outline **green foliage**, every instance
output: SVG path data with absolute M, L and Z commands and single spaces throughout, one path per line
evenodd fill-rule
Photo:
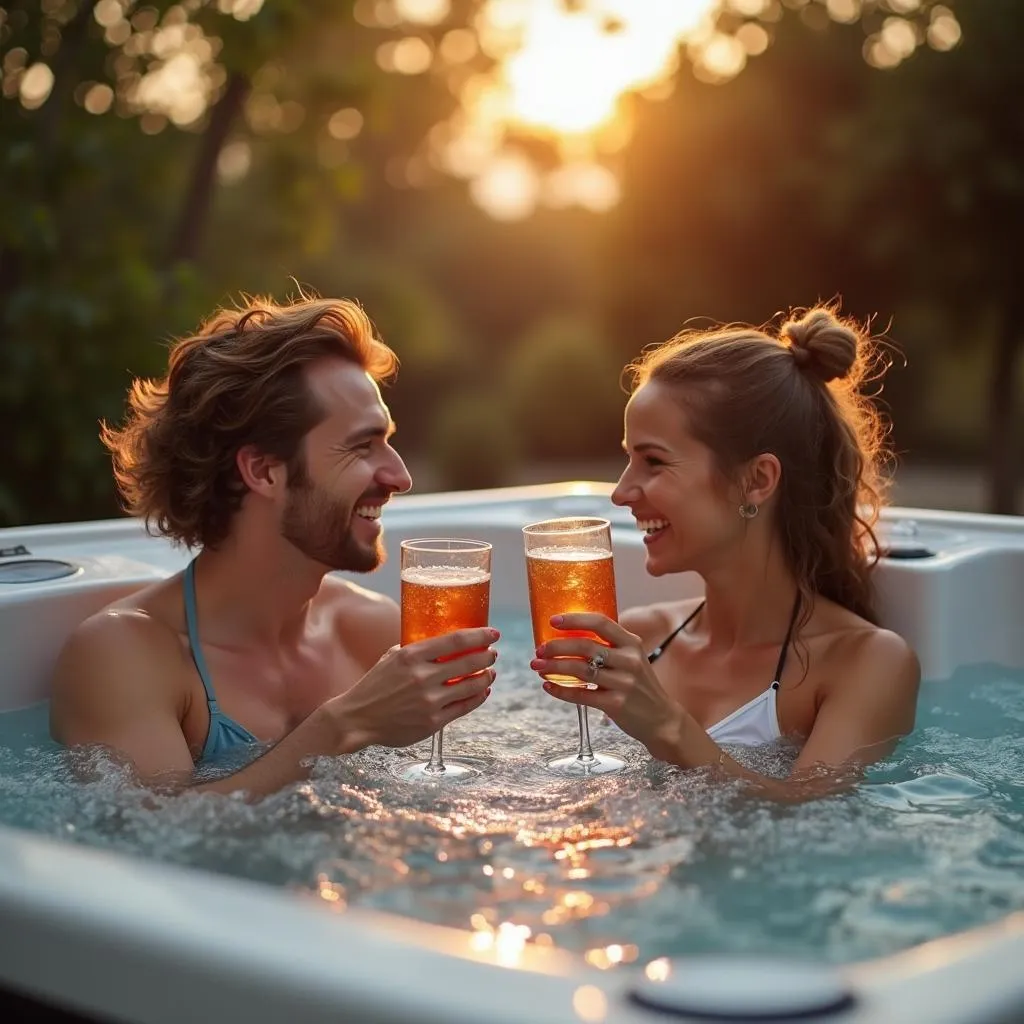
M 760 321 L 789 306 L 841 294 L 852 314 L 896 313 L 894 337 L 912 363 L 887 386 L 898 434 L 919 451 L 979 445 L 986 405 L 1004 435 L 1018 422 L 1001 383 L 1019 381 L 1011 334 L 1018 326 L 1017 250 L 1024 227 L 1024 178 L 1021 174 L 1024 14 L 1019 0 L 955 0 L 965 39 L 952 53 L 920 52 L 892 72 L 869 71 L 862 60 L 865 35 L 879 31 L 893 8 L 871 0 L 858 26 L 826 26 L 825 4 L 787 2 L 769 50 L 727 86 L 710 86 L 681 70 L 672 100 L 633 102 L 634 141 L 624 157 L 623 204 L 608 217 L 550 209 L 519 225 L 493 222 L 467 201 L 463 184 L 445 180 L 421 191 L 394 186 L 395 174 L 458 101 L 445 74 L 388 75 L 377 64 L 378 45 L 406 29 L 369 29 L 353 21 L 350 0 L 266 0 L 255 17 L 236 21 L 217 4 L 159 0 L 127 9 L 135 24 L 188 17 L 217 42 L 217 68 L 237 89 L 235 96 L 183 131 L 120 103 L 99 117 L 83 110 L 84 91 L 95 81 L 120 87 L 161 60 L 106 37 L 86 0 L 49 4 L 1 1 L 0 51 L 25 48 L 28 63 L 45 59 L 56 73 L 51 95 L 39 109 L 25 110 L 9 87 L 0 104 L 0 419 L 9 429 L 0 485 L 0 524 L 94 517 L 117 511 L 107 458 L 96 437 L 100 418 L 119 419 L 130 377 L 163 372 L 166 338 L 190 329 L 214 306 L 245 292 L 287 296 L 297 281 L 321 293 L 358 297 L 403 362 L 398 381 L 387 393 L 405 451 L 431 449 L 448 487 L 507 483 L 521 453 L 535 459 L 605 456 L 617 450 L 625 397 L 618 385 L 620 367 L 644 345 L 667 338 L 693 316 Z M 249 147 L 250 172 L 235 182 L 217 180 L 216 159 L 228 142 Z M 357 107 L 365 119 L 357 139 L 331 139 L 326 122 L 341 107 Z M 259 104 L 302 108 L 287 127 L 257 124 Z M 472 24 L 480 0 L 463 0 L 435 34 Z M 728 33 L 745 20 L 733 10 L 719 25 Z M 944 423 L 939 389 L 958 405 Z M 934 4 L 926 0 L 912 17 L 924 25 Z
M 444 303 L 411 269 L 403 267 L 396 259 L 387 264 L 369 259 L 340 273 L 325 267 L 314 277 L 332 294 L 341 294 L 357 298 L 369 312 L 381 337 L 397 354 L 400 360 L 399 376 L 386 388 L 385 397 L 399 431 L 399 445 L 403 451 L 416 452 L 423 450 L 434 419 L 462 388 L 470 389 L 473 376 L 465 358 L 463 342 Z
M 562 316 L 548 319 L 532 330 L 522 339 L 509 363 L 504 385 L 511 414 L 511 424 L 529 454 L 538 458 L 558 458 L 606 455 L 614 451 L 618 443 L 625 397 L 618 383 L 620 368 L 610 355 L 607 342 L 600 329 L 586 320 Z
M 1024 12 L 1015 0 L 971 0 L 956 7 L 966 41 L 949 54 L 924 53 L 873 84 L 867 104 L 845 120 L 845 130 L 833 138 L 830 160 L 837 173 L 825 176 L 829 186 L 822 190 L 854 241 L 867 272 L 897 283 L 901 298 L 926 302 L 940 315 L 944 328 L 928 337 L 932 380 L 960 382 L 954 398 L 960 429 L 953 438 L 949 421 L 929 432 L 930 443 L 939 451 L 961 446 L 986 455 L 991 511 L 1016 512 L 1016 494 L 1023 453 L 1019 440 L 1019 381 L 1024 365 L 1024 303 L 1019 283 L 1018 252 L 1024 225 L 1024 177 L 1019 158 L 1024 149 L 1024 121 L 1015 98 L 1024 93 Z M 953 349 L 978 348 L 972 363 L 983 372 L 958 375 L 954 367 L 965 360 L 962 352 L 950 352 L 945 368 L 934 368 L 936 341 Z M 974 413 L 969 422 L 963 420 L 965 405 Z
M 161 374 L 166 367 L 165 339 L 192 329 L 213 306 L 245 292 L 294 292 L 290 277 L 312 268 L 312 285 L 325 294 L 386 277 L 370 250 L 342 254 L 337 207 L 360 199 L 364 168 L 352 160 L 326 169 L 316 161 L 316 142 L 331 111 L 372 95 L 383 109 L 397 102 L 399 83 L 374 66 L 375 34 L 352 28 L 349 3 L 270 0 L 247 22 L 223 15 L 214 3 L 203 5 L 194 19 L 219 46 L 218 62 L 225 72 L 303 103 L 301 130 L 253 137 L 255 172 L 239 187 L 217 190 L 214 166 L 219 149 L 233 129 L 242 139 L 251 134 L 236 108 L 229 123 L 218 125 L 215 110 L 189 132 L 162 128 L 160 118 L 140 124 L 138 113 L 119 106 L 98 117 L 83 110 L 82 99 L 93 81 L 122 85 L 121 78 L 160 64 L 153 56 L 131 57 L 122 43 L 109 43 L 86 1 L 61 5 L 15 4 L 0 8 L 0 50 L 24 49 L 23 66 L 44 58 L 55 74 L 52 92 L 39 109 L 24 110 L 14 90 L 0 99 L 5 147 L 0 152 L 0 421 L 9 426 L 10 441 L 0 476 L 0 525 L 114 515 L 118 510 L 107 456 L 97 438 L 100 419 L 120 420 L 130 378 Z M 393 323 L 412 351 L 406 362 L 441 374 L 450 332 L 438 303 L 415 284 L 415 273 L 396 274 L 372 297 L 382 303 L 370 313 Z M 136 12 L 151 24 L 183 18 L 183 9 L 165 0 Z M 226 201 L 208 225 L 211 191 Z M 171 261 L 183 248 L 173 240 L 184 228 L 188 235 L 182 262 Z
M 519 464 L 521 451 L 516 433 L 511 429 L 509 413 L 498 396 L 482 392 L 449 398 L 438 410 L 430 434 L 430 462 L 441 488 L 459 490 L 487 488 L 510 484 Z

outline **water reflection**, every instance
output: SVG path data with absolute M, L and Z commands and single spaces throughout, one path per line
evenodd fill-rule
M 317 762 L 310 780 L 257 803 L 216 795 L 159 796 L 133 786 L 129 774 L 96 750 L 68 756 L 52 748 L 0 748 L 0 821 L 61 839 L 291 887 L 331 913 L 354 907 L 377 908 L 468 931 L 471 950 L 513 965 L 533 946 L 570 948 L 604 971 L 654 957 L 713 951 L 792 953 L 840 962 L 888 952 L 1024 907 L 1024 743 L 1024 680 L 990 669 L 988 677 L 928 685 L 918 732 L 858 790 L 812 804 L 784 808 L 745 797 L 739 785 L 653 763 L 617 729 L 598 726 L 602 746 L 631 762 L 622 776 L 578 781 L 549 776 L 538 765 L 562 744 L 573 710 L 547 699 L 525 667 L 531 647 L 528 623 L 501 623 L 504 671 L 482 712 L 454 725 L 459 749 L 502 766 L 471 785 L 409 786 L 390 776 L 389 766 L 409 753 L 373 749 L 353 758 Z M 786 770 L 793 751 L 774 748 L 742 754 L 753 766 L 778 775 Z M 651 976 L 668 965 L 655 958 L 645 969 Z

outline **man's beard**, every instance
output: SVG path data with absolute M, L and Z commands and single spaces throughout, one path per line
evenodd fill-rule
M 361 544 L 353 534 L 354 505 L 348 505 L 340 500 L 334 500 L 307 478 L 298 480 L 290 488 L 280 527 L 281 535 L 307 557 L 332 569 L 364 573 L 372 572 L 384 562 L 385 554 L 380 535 L 372 545 Z

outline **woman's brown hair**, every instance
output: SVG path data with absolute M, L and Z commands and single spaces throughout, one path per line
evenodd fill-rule
M 395 354 L 375 336 L 371 322 L 361 308 L 350 300 L 305 299 L 286 306 L 257 298 L 241 309 L 220 309 L 193 335 L 172 344 L 167 375 L 159 380 L 137 379 L 130 387 L 128 421 L 119 429 L 101 423 L 101 439 L 111 452 L 116 482 L 126 511 L 145 520 L 147 528 L 189 546 L 216 547 L 226 536 L 247 489 L 236 467 L 236 453 L 247 444 L 287 462 L 290 481 L 304 477 L 301 438 L 325 416 L 306 384 L 304 369 L 316 360 L 333 355 L 352 361 L 378 380 L 389 378 L 398 366 Z
M 651 380 L 671 386 L 679 396 L 691 435 L 711 450 L 722 478 L 738 484 L 742 466 L 761 453 L 775 454 L 782 467 L 776 502 L 777 532 L 803 597 L 804 616 L 809 615 L 812 595 L 820 594 L 873 622 L 876 618 L 870 572 L 879 554 L 873 530 L 888 483 L 882 471 L 886 430 L 878 410 L 862 388 L 878 377 L 879 353 L 866 333 L 852 322 L 838 318 L 833 309 L 818 307 L 784 323 L 776 336 L 753 328 L 730 328 L 683 334 L 648 352 L 631 367 L 634 389 Z

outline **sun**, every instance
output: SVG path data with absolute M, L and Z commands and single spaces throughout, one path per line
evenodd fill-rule
M 563 135 L 591 133 L 612 122 L 620 98 L 628 92 L 658 83 L 676 70 L 680 40 L 698 27 L 716 5 L 718 0 L 604 0 L 571 6 L 552 0 L 534 0 L 530 3 L 516 3 L 520 16 L 521 46 L 505 60 L 501 73 L 511 121 L 528 128 Z M 503 0 L 492 1 L 490 8 L 501 16 Z
M 525 218 L 539 205 L 562 207 L 574 205 L 601 212 L 616 204 L 620 185 L 604 158 L 625 148 L 632 133 L 631 113 L 621 101 L 637 91 L 653 99 L 669 96 L 685 47 L 692 64 L 706 51 L 718 55 L 707 75 L 721 80 L 739 72 L 746 58 L 741 45 L 716 29 L 716 17 L 726 0 L 482 0 L 473 23 L 478 46 L 494 62 L 489 71 L 459 78 L 460 112 L 432 136 L 428 159 L 437 167 L 469 181 L 472 198 L 495 218 L 510 220 Z M 524 136 L 550 140 L 558 150 L 559 167 L 542 171 L 518 146 Z M 742 4 L 747 13 L 770 0 L 727 0 Z

